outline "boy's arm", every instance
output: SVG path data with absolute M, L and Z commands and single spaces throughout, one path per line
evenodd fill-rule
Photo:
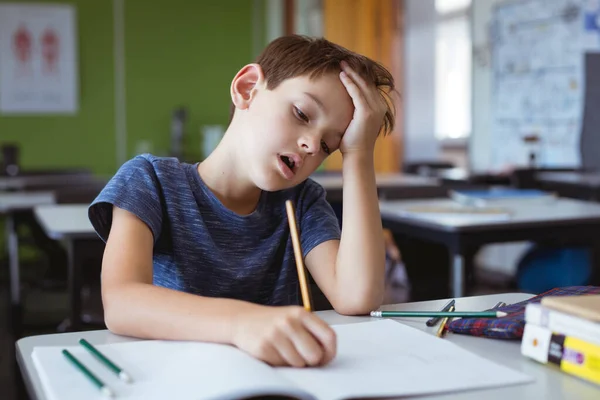
M 337 312 L 349 315 L 365 314 L 378 308 L 382 303 L 384 291 L 385 247 L 377 194 L 372 154 L 354 154 L 343 160 L 343 227 L 340 241 L 327 241 L 317 246 L 307 254 L 305 262 L 316 282 Z
M 341 240 L 325 242 L 314 248 L 306 257 L 306 264 L 317 283 L 337 311 L 343 314 L 365 314 L 382 304 L 384 289 L 385 247 L 375 179 L 374 158 L 374 150 L 375 142 L 385 114 L 385 103 L 375 87 L 369 85 L 357 74 L 347 66 L 343 66 L 343 71 L 340 77 L 353 101 L 355 108 L 354 116 L 344 135 L 340 148 L 343 155 L 343 226 Z
M 274 365 L 285 365 L 300 366 L 325 364 L 335 356 L 335 333 L 326 323 L 300 307 L 267 307 L 237 300 L 205 297 L 181 292 L 153 285 L 153 237 L 150 228 L 135 215 L 117 207 L 113 207 L 112 223 L 103 258 L 102 273 L 102 296 L 107 327 L 116 334 L 152 339 L 208 341 L 235 345 L 255 357 Z

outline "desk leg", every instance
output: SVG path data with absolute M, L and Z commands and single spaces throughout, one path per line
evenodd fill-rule
M 463 297 L 464 285 L 464 260 L 461 254 L 456 253 L 452 255 L 452 295 L 454 298 Z
M 10 320 L 8 325 L 9 329 L 9 336 L 10 348 L 8 356 L 11 361 L 14 386 L 16 391 L 17 398 L 24 398 L 23 382 L 21 378 L 21 374 L 16 359 L 16 347 L 14 342 L 22 337 L 22 330 L 23 320 L 20 285 L 19 247 L 16 223 L 14 215 L 9 213 L 6 219 L 6 228 L 7 246 L 9 262 L 9 293 L 10 301 L 9 316 Z
M 75 244 L 73 238 L 66 241 L 68 260 L 69 288 L 69 297 L 71 309 L 70 322 L 70 326 L 68 330 L 75 331 L 79 331 L 81 328 L 81 282 L 80 271 L 78 271 L 75 250 Z
M 19 246 L 14 215 L 8 214 L 6 220 L 9 268 L 9 285 L 10 299 L 11 331 L 17 339 L 21 336 L 22 322 L 22 309 L 20 287 L 19 250 Z

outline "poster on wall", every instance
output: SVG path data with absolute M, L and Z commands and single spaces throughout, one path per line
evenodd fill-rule
M 75 114 L 78 109 L 78 81 L 77 58 L 76 15 L 74 6 L 59 4 L 24 4 L 0 3 L 0 115 L 21 114 Z

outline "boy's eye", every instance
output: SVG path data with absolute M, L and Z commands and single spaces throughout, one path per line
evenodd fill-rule
M 294 112 L 297 118 L 298 118 L 304 121 L 305 122 L 309 122 L 309 118 L 298 108 L 294 106 Z
M 321 140 L 321 146 L 323 150 L 326 154 L 330 154 L 331 152 L 330 148 L 329 147 L 324 140 Z

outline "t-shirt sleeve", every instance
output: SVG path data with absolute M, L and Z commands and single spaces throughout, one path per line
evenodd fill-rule
M 315 182 L 308 180 L 302 194 L 302 213 L 299 224 L 302 250 L 305 256 L 315 247 L 324 242 L 331 240 L 339 240 L 341 237 L 341 232 L 338 220 L 332 207 L 326 199 L 326 192 L 320 185 Z
M 102 240 L 106 242 L 111 228 L 113 205 L 134 214 L 148 226 L 152 232 L 155 244 L 160 234 L 163 216 L 161 189 L 153 164 L 147 159 L 142 156 L 138 156 L 124 163 L 116 174 L 107 184 L 90 206 L 88 211 L 89 219 L 95 230 Z

